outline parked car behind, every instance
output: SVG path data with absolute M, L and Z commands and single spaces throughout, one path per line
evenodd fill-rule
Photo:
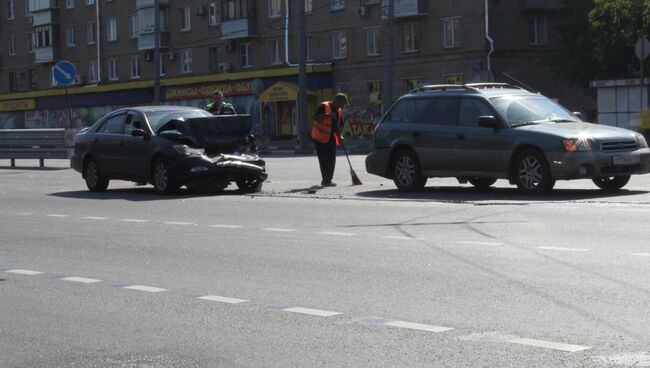
M 249 134 L 252 120 L 249 115 L 215 116 L 203 110 L 189 107 L 170 106 L 140 107 L 120 109 L 106 115 L 89 128 L 76 135 L 74 141 L 74 149 L 71 159 L 71 167 L 82 173 L 89 191 L 103 191 L 107 189 L 110 180 L 127 180 L 143 184 L 151 183 L 159 193 L 172 193 L 184 185 L 193 190 L 203 192 L 215 192 L 225 189 L 231 182 L 235 182 L 241 191 L 250 192 L 259 191 L 267 175 L 264 161 L 258 157 L 254 140 Z
M 461 85 L 439 85 L 425 86 L 400 98 L 386 114 L 374 133 L 373 150 L 366 159 L 366 168 L 369 173 L 392 179 L 400 190 L 415 191 L 423 188 L 430 177 L 456 177 L 462 183 L 469 182 L 478 188 L 488 188 L 499 179 L 506 179 L 523 193 L 538 194 L 550 191 L 557 180 L 590 179 L 603 190 L 617 190 L 625 186 L 633 174 L 644 174 L 650 172 L 650 150 L 645 138 L 640 134 L 629 130 L 587 123 L 548 98 L 510 85 L 497 83 Z

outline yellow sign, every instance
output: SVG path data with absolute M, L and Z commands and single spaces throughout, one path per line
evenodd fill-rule
M 32 110 L 36 108 L 35 99 L 24 99 L 22 100 L 18 100 L 0 101 L 0 111 L 15 111 L 28 110 Z
M 266 102 L 296 101 L 298 98 L 298 88 L 295 84 L 284 82 L 277 82 L 264 92 L 260 96 L 260 102 Z

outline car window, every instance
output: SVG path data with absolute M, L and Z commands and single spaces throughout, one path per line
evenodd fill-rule
M 140 129 L 144 129 L 144 125 L 142 121 L 142 119 L 139 114 L 133 113 L 129 113 L 126 120 L 125 127 L 124 131 L 126 135 L 130 135 L 133 130 Z
M 458 121 L 458 115 L 460 102 L 460 98 L 431 98 L 429 99 L 425 99 L 426 103 L 421 110 L 421 116 L 420 120 L 424 123 L 432 125 L 455 125 Z
M 119 134 L 123 134 L 124 128 L 123 124 L 125 116 L 124 114 L 120 114 L 109 117 L 98 130 L 98 133 Z
M 478 127 L 478 118 L 481 116 L 493 116 L 494 114 L 488 104 L 478 99 L 472 98 L 463 98 L 460 111 L 461 115 L 460 121 L 463 126 L 472 127 Z
M 491 101 L 498 113 L 507 121 L 510 126 L 531 122 L 548 121 L 578 121 L 580 120 L 563 107 L 543 96 L 504 96 L 493 98 Z
M 176 119 L 182 120 L 191 118 L 202 117 L 210 117 L 214 115 L 206 111 L 202 110 L 175 110 L 171 109 L 169 110 L 162 110 L 150 111 L 144 112 L 154 133 L 158 131 L 162 126 L 171 120 Z
M 406 99 L 398 102 L 396 106 L 392 109 L 388 117 L 388 120 L 395 123 L 404 122 L 404 123 L 413 122 L 417 121 L 417 108 L 415 99 Z

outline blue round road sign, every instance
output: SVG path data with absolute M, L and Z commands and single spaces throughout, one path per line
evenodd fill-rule
M 75 80 L 76 76 L 76 69 L 74 65 L 68 61 L 63 60 L 56 63 L 53 69 L 53 75 L 56 82 L 62 85 L 67 86 L 73 84 Z

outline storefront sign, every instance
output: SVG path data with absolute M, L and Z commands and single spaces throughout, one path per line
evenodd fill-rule
M 12 111 L 31 110 L 35 109 L 36 105 L 34 99 L 23 99 L 25 100 L 20 100 L 0 101 L 0 111 Z
M 298 98 L 298 88 L 295 84 L 283 82 L 277 82 L 264 92 L 260 96 L 260 102 L 271 102 L 292 101 L 296 101 Z
M 168 87 L 166 90 L 166 100 L 187 100 L 211 97 L 214 90 L 219 90 L 223 92 L 224 96 L 236 96 L 253 95 L 253 80 L 244 80 L 242 81 L 230 81 L 226 82 L 205 84 L 174 87 Z

